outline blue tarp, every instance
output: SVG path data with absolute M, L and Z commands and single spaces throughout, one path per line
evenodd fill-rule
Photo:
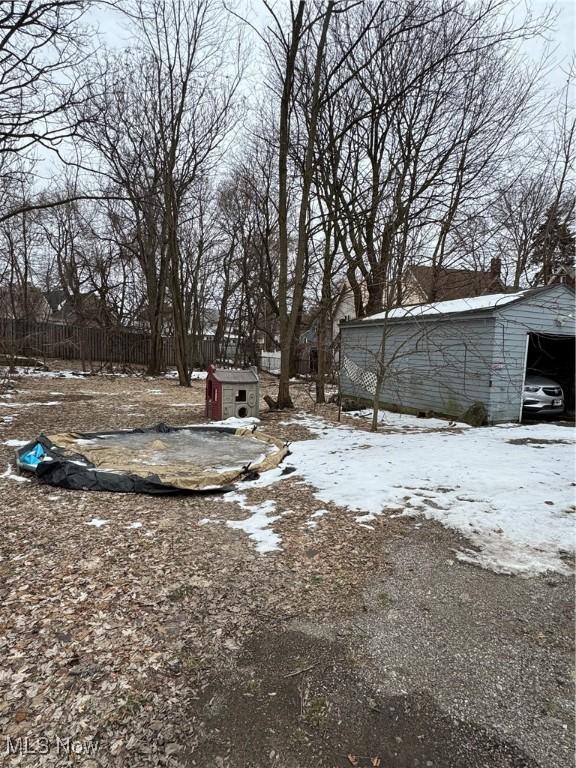
M 36 468 L 46 455 L 46 451 L 41 443 L 36 443 L 34 447 L 19 456 L 20 463 L 35 470 Z

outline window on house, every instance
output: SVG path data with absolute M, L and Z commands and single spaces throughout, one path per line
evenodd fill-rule
M 245 389 L 241 389 L 237 391 L 235 399 L 236 402 L 246 402 L 246 391 Z

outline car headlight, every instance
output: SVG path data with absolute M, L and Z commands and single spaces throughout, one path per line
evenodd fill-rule
M 525 392 L 528 392 L 533 393 L 538 392 L 540 388 L 536 386 L 525 386 L 524 389 Z

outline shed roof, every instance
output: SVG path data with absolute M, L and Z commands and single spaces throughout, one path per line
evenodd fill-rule
M 211 372 L 214 377 L 215 378 L 222 383 L 238 384 L 249 383 L 258 383 L 258 378 L 256 369 L 252 368 L 247 370 L 239 369 L 215 369 Z

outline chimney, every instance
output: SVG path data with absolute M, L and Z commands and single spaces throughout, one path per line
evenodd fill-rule
M 498 256 L 491 259 L 490 266 L 490 274 L 493 279 L 499 279 L 501 274 L 501 260 Z

